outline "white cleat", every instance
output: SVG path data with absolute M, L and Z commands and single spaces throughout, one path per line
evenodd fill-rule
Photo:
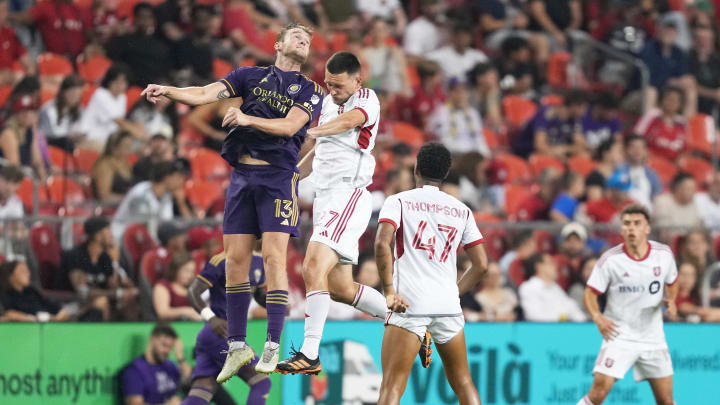
M 227 356 L 222 369 L 216 379 L 217 383 L 223 383 L 235 375 L 236 375 L 240 368 L 253 360 L 255 354 L 252 348 L 244 342 L 241 342 L 242 346 L 238 348 L 228 350 Z
M 279 344 L 270 341 L 266 341 L 264 347 L 263 353 L 255 367 L 255 371 L 259 373 L 269 374 L 276 371 L 277 364 L 279 360 Z

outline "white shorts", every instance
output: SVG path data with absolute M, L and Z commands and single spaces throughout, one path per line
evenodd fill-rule
M 407 330 L 417 335 L 422 341 L 426 331 L 430 333 L 434 341 L 438 344 L 446 344 L 456 336 L 459 332 L 463 330 L 465 322 L 464 315 L 439 317 L 416 317 L 395 313 L 388 313 L 386 316 L 385 325 L 393 325 Z
M 344 264 L 357 264 L 359 252 L 358 242 L 360 238 L 366 230 L 372 213 L 372 198 L 370 193 L 364 188 L 348 189 L 326 190 L 316 193 L 313 203 L 313 233 L 310 241 L 315 241 L 326 245 L 335 251 L 340 258 L 339 263 Z
M 599 373 L 613 377 L 617 379 L 623 379 L 630 367 L 634 367 L 634 379 L 638 382 L 646 380 L 667 377 L 673 375 L 672 361 L 667 348 L 644 350 L 633 349 L 611 342 L 604 341 L 594 367 L 593 373 Z

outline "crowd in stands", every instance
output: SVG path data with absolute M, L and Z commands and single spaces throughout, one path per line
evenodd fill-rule
M 371 190 L 376 214 L 387 196 L 413 187 L 414 150 L 429 139 L 444 143 L 454 154 L 454 167 L 443 188 L 475 210 L 491 261 L 486 282 L 461 299 L 468 321 L 580 321 L 588 319 L 581 301 L 584 283 L 600 253 L 620 241 L 618 212 L 633 201 L 644 205 L 652 212 L 653 238 L 672 246 L 680 271 L 679 321 L 720 321 L 720 272 L 709 272 L 720 256 L 720 173 L 717 166 L 716 124 L 720 105 L 720 0 L 627 0 L 531 0 L 526 2 L 449 0 L 147 0 L 0 0 L 0 220 L 36 215 L 67 219 L 70 223 L 4 221 L 0 283 L 4 321 L 73 320 L 198 319 L 186 302 L 187 286 L 208 258 L 223 248 L 217 227 L 178 225 L 193 220 L 217 221 L 222 215 L 230 168 L 218 154 L 225 135 L 221 117 L 240 101 L 229 99 L 194 108 L 164 100 L 152 105 L 138 95 L 146 84 L 203 85 L 221 78 L 237 66 L 272 64 L 276 33 L 290 20 L 314 28 L 311 56 L 302 70 L 322 86 L 325 60 L 336 50 L 354 51 L 363 64 L 364 86 L 375 89 L 381 102 L 381 117 L 374 154 L 378 162 Z M 303 235 L 291 244 L 288 255 L 293 316 L 301 317 L 304 293 L 300 267 L 311 227 L 305 225 Z M 372 249 L 376 216 L 361 243 L 362 258 L 354 274 L 364 285 L 379 285 Z M 299 185 L 304 224 L 310 224 L 312 190 Z M 643 70 L 592 45 L 597 43 L 641 62 Z M 339 305 L 329 313 L 340 320 L 357 316 Z M 542 228 L 524 221 L 548 221 Z M 459 271 L 468 264 L 461 255 Z M 510 227 L 491 226 L 506 220 Z M 259 306 L 253 316 L 264 316 Z

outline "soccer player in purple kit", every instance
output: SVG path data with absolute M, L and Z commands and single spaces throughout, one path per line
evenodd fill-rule
M 218 386 L 215 379 L 221 370 L 224 362 L 223 352 L 228 351 L 227 334 L 225 279 L 226 265 L 226 254 L 223 252 L 212 257 L 205 265 L 202 271 L 191 284 L 188 290 L 188 299 L 193 307 L 206 319 L 207 323 L 198 334 L 194 351 L 196 363 L 192 375 L 192 386 L 188 395 L 181 405 L 207 405 L 213 398 Z M 238 371 L 237 376 L 244 380 L 250 388 L 246 405 L 264 405 L 272 385 L 268 375 L 258 373 L 253 369 L 259 358 L 255 355 L 253 360 Z M 249 275 L 251 285 L 255 288 L 255 300 L 262 305 L 265 300 L 263 285 L 265 281 L 262 258 L 253 254 Z M 209 289 L 209 307 L 200 296 Z
M 281 31 L 275 44 L 276 58 L 275 65 L 268 67 L 244 67 L 236 69 L 221 80 L 203 87 L 178 88 L 151 84 L 143 92 L 149 101 L 156 102 L 161 96 L 190 105 L 205 104 L 230 97 L 241 97 L 244 101 L 240 108 L 229 108 L 221 124 L 231 130 L 223 143 L 222 156 L 234 167 L 227 193 L 223 227 L 225 251 L 227 255 L 227 299 L 229 351 L 223 368 L 216 380 L 221 383 L 235 375 L 239 369 L 253 359 L 255 353 L 245 342 L 248 308 L 251 298 L 251 291 L 248 275 L 252 249 L 257 238 L 262 237 L 262 253 L 268 286 L 267 305 L 268 320 L 267 337 L 263 353 L 256 367 L 257 372 L 270 373 L 275 370 L 279 355 L 279 344 L 287 306 L 288 282 L 285 266 L 289 236 L 298 236 L 299 210 L 297 194 L 298 172 L 298 155 L 308 127 L 319 114 L 323 91 L 321 87 L 301 74 L 299 70 L 308 57 L 312 33 L 310 29 L 297 24 L 290 24 Z

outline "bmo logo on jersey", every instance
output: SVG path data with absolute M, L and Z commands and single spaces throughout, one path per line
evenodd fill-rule
M 621 293 L 641 293 L 645 291 L 645 287 L 644 286 L 640 286 L 634 285 L 635 286 L 620 285 L 617 290 Z

